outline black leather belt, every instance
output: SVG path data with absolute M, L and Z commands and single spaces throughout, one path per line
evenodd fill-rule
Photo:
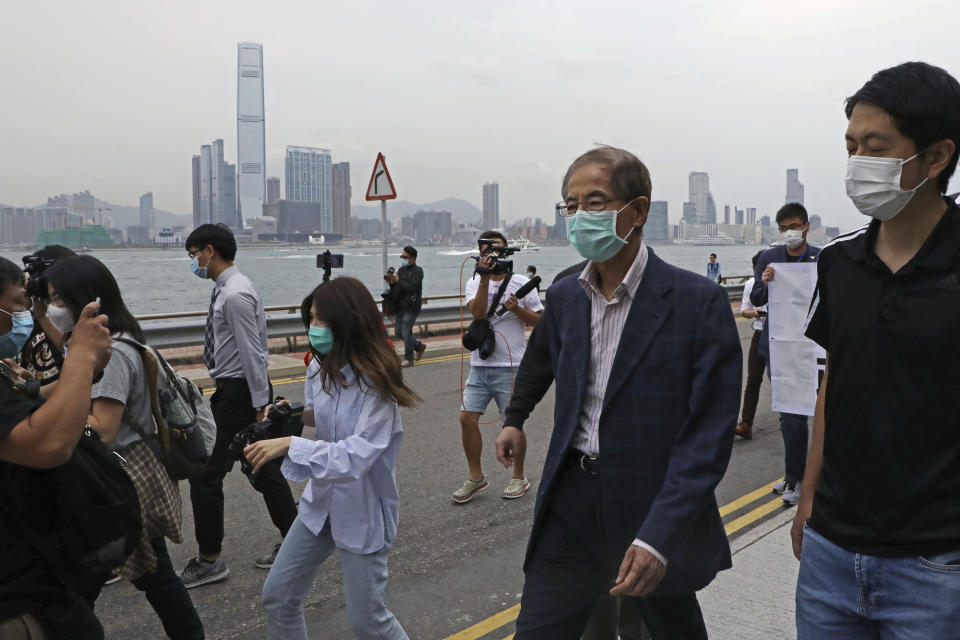
M 567 461 L 569 465 L 586 473 L 595 476 L 600 475 L 601 467 L 599 457 L 595 457 L 589 456 L 578 450 L 574 449 L 569 449 L 567 455 Z

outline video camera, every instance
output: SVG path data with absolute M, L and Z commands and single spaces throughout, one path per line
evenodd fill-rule
M 233 462 L 239 461 L 242 471 L 252 484 L 256 478 L 252 471 L 253 467 L 245 457 L 243 451 L 250 444 L 262 440 L 290 436 L 301 436 L 304 424 L 302 418 L 304 410 L 303 403 L 293 403 L 275 404 L 271 407 L 263 421 L 249 425 L 235 434 L 227 449 L 227 459 L 231 469 Z M 285 399 L 281 397 L 277 397 L 276 403 Z
M 33 297 L 45 298 L 48 295 L 46 281 L 41 277 L 42 273 L 56 261 L 54 258 L 43 257 L 32 254 L 23 257 L 24 270 L 29 277 L 26 287 L 26 295 Z
M 344 254 L 332 254 L 328 249 L 322 253 L 316 255 L 316 267 L 324 270 L 323 278 L 323 282 L 329 281 L 332 268 L 343 268 L 344 264 Z
M 480 256 L 470 256 L 478 263 L 474 273 L 484 275 L 489 274 L 498 275 L 505 274 L 513 270 L 513 261 L 505 259 L 519 250 L 515 247 L 511 247 L 498 245 L 493 245 L 497 238 L 487 238 L 478 240 L 480 251 Z M 485 257 L 491 257 L 493 260 L 493 265 L 489 268 L 480 266 L 481 260 Z

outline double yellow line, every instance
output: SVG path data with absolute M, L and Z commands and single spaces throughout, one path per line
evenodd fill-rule
M 476 640 L 514 621 L 518 617 L 520 609 L 520 603 L 513 606 L 444 639 L 445 640 Z M 783 509 L 782 498 L 778 495 L 729 522 L 725 526 L 725 533 L 729 536 L 751 524 L 755 523 L 771 513 Z M 731 514 L 771 494 L 773 486 L 782 479 L 778 479 L 751 492 L 719 508 L 721 518 Z M 515 636 L 511 633 L 501 640 L 510 640 Z

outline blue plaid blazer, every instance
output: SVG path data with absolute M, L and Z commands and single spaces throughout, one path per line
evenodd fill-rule
M 646 270 L 635 296 L 616 353 L 599 423 L 603 520 L 610 547 L 608 562 L 614 576 L 628 546 L 638 537 L 668 558 L 667 572 L 655 594 L 689 592 L 705 587 L 719 571 L 731 567 L 730 551 L 713 491 L 725 473 L 731 453 L 741 389 L 742 348 L 726 291 L 700 275 L 667 264 L 651 251 Z M 525 561 L 525 568 L 536 546 L 545 508 L 576 429 L 585 393 L 587 369 L 590 364 L 590 302 L 576 275 L 560 280 L 548 289 L 546 309 L 540 323 L 547 328 L 556 387 L 555 423 L 538 492 L 533 527 Z

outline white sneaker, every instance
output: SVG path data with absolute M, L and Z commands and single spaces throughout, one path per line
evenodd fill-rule
M 792 481 L 786 483 L 785 488 L 782 494 L 782 500 L 785 505 L 791 506 L 795 506 L 798 502 L 801 490 L 801 482 Z
M 781 480 L 773 485 L 772 492 L 779 495 L 783 494 L 786 487 L 786 480 Z

